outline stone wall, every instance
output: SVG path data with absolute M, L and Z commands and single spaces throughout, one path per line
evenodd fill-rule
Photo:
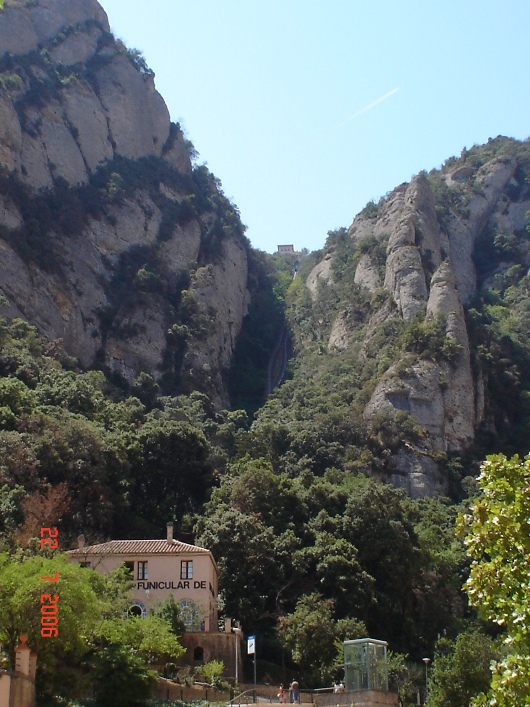
M 210 687 L 200 686 L 195 685 L 191 686 L 177 684 L 165 678 L 159 678 L 153 696 L 159 699 L 180 700 L 187 702 L 227 702 L 232 698 L 229 692 L 217 690 Z
M 14 672 L 0 671 L 0 707 L 35 707 L 35 685 L 33 680 L 26 676 Z
M 398 707 L 398 693 L 370 690 L 365 691 L 352 691 L 340 693 L 314 693 L 314 704 L 318 707 Z
M 221 660 L 224 664 L 224 677 L 235 677 L 235 667 L 236 645 L 239 652 L 238 661 L 240 676 L 242 663 L 241 650 L 241 644 L 235 633 L 211 632 L 185 632 L 180 640 L 182 644 L 187 650 L 180 660 L 181 664 L 190 666 L 198 670 L 202 664 L 215 660 Z M 202 649 L 202 659 L 194 660 L 195 649 Z

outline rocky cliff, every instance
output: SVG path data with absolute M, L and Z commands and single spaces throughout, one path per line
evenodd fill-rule
M 529 255 L 530 145 L 501 137 L 449 159 L 441 169 L 421 174 L 361 211 L 350 227 L 330 234 L 323 252 L 306 257 L 295 280 L 289 266 L 250 249 L 237 210 L 223 194 L 219 181 L 204 167 L 192 166 L 193 148 L 170 117 L 143 57 L 112 37 L 105 13 L 96 0 L 7 0 L 0 14 L 0 290 L 4 315 L 26 318 L 51 340 L 59 339 L 83 367 L 99 367 L 121 385 L 145 372 L 155 377 L 162 393 L 206 392 L 218 409 L 235 402 L 253 412 L 262 404 L 269 360 L 283 326 L 285 302 L 296 360 L 287 370 L 287 381 L 258 415 L 254 429 L 271 433 L 279 467 L 294 475 L 308 471 L 322 473 L 333 467 L 376 475 L 404 488 L 413 496 L 446 493 L 462 471 L 465 454 L 520 450 L 516 439 L 530 435 Z
M 228 403 L 224 377 L 248 305 L 247 276 L 248 245 L 236 211 L 223 195 L 219 184 L 205 168 L 192 169 L 189 145 L 178 126 L 171 123 L 168 110 L 141 55 L 112 38 L 105 12 L 95 0 L 6 0 L 0 19 L 0 289 L 9 302 L 3 312 L 26 318 L 50 339 L 62 339 L 67 350 L 87 367 L 95 363 L 130 380 L 141 371 L 152 373 L 166 391 L 203 389 L 221 406 Z
M 307 278 L 314 311 L 331 304 L 332 314 L 315 322 L 327 344 L 328 356 L 354 351 L 358 361 L 371 357 L 377 360 L 378 372 L 365 387 L 364 420 L 375 435 L 384 420 L 403 421 L 405 415 L 415 424 L 415 436 L 404 435 L 387 462 L 384 475 L 414 496 L 447 493 L 449 480 L 442 460 L 471 448 L 486 430 L 495 437 L 501 425 L 515 422 L 494 407 L 488 377 L 498 375 L 485 364 L 487 356 L 473 317 L 477 310 L 494 318 L 482 326 L 483 334 L 496 328 L 494 306 L 504 306 L 503 316 L 510 316 L 505 299 L 524 289 L 529 265 L 528 229 L 530 202 L 528 144 L 497 137 L 487 145 L 464 152 L 459 160 L 449 159 L 442 169 L 420 174 L 409 183 L 401 185 L 376 204 L 370 203 L 343 234 L 332 234 L 321 258 Z

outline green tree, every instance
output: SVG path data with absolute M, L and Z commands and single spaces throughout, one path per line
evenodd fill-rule
M 90 650 L 85 658 L 85 663 L 93 673 L 95 695 L 101 707 L 135 707 L 143 704 L 149 696 L 156 681 L 156 671 L 150 666 L 163 664 L 168 658 L 174 661 L 184 653 L 184 649 L 178 642 L 170 622 L 159 616 L 151 615 L 144 618 L 129 616 L 122 610 L 119 615 L 115 615 L 99 623 L 94 629 L 90 637 Z
M 39 461 L 40 478 L 53 486 L 66 482 L 71 501 L 68 518 L 63 521 L 62 532 L 63 542 L 67 536 L 73 537 L 81 531 L 89 535 L 112 531 L 116 518 L 116 510 L 125 504 L 124 495 L 127 489 L 127 467 L 123 453 L 112 442 L 109 435 L 102 426 L 86 418 L 68 413 L 58 413 L 57 416 L 40 417 L 41 430 L 36 442 L 36 455 Z
M 22 518 L 22 514 L 20 506 L 20 502 L 26 495 L 23 487 L 19 485 L 15 485 L 12 489 L 6 483 L 0 487 L 0 536 L 4 535 L 8 536 L 13 534 L 17 526 L 21 524 Z
M 456 535 L 455 523 L 459 508 L 443 498 L 425 498 L 415 502 L 410 502 L 411 515 L 416 516 L 415 529 L 418 538 L 421 556 L 420 574 L 415 578 L 414 585 L 415 602 L 414 613 L 414 625 L 419 629 L 420 647 L 423 655 L 429 654 L 439 635 L 443 633 L 452 636 L 461 631 L 466 611 L 465 595 L 462 591 L 462 577 L 467 576 L 467 560 L 463 543 Z M 416 657 L 421 657 L 416 649 Z
M 146 664 L 132 648 L 118 644 L 108 644 L 96 653 L 93 663 L 95 695 L 101 707 L 136 707 L 145 703 L 156 681 L 156 673 L 148 668 Z
M 346 539 L 337 536 L 337 519 L 330 519 L 325 512 L 321 512 L 315 519 L 309 522 L 308 528 L 311 545 L 296 552 L 293 559 L 298 567 L 313 580 L 314 584 L 329 598 L 333 599 L 336 608 L 342 616 L 365 610 L 373 601 L 373 578 L 363 570 L 358 560 L 358 552 L 356 547 Z
M 424 686 L 425 677 L 424 672 L 420 666 L 416 663 L 410 663 L 406 654 L 396 653 L 390 650 L 387 652 L 389 685 L 390 690 L 398 693 L 399 703 L 400 707 L 408 706 L 416 703 L 416 701 L 420 686 Z
M 39 668 L 37 676 L 37 688 L 40 695 L 51 695 L 63 685 L 63 668 L 66 664 L 79 663 L 88 648 L 87 637 L 94 625 L 101 621 L 110 608 L 101 591 L 101 580 L 68 561 L 64 555 L 47 558 L 42 556 L 14 559 L 3 553 L 0 557 L 0 640 L 6 648 L 13 668 L 16 647 L 21 633 L 28 634 L 30 647 L 39 653 Z M 52 605 L 55 600 L 59 609 L 58 636 L 41 637 L 41 596 L 45 605 Z M 42 577 L 55 577 L 56 572 L 58 577 L 57 583 L 46 581 Z
M 30 647 L 39 654 L 38 692 L 42 698 L 67 692 L 72 679 L 72 669 L 88 665 L 99 676 L 112 675 L 116 665 L 120 665 L 120 679 L 130 678 L 130 685 L 137 684 L 137 695 L 142 694 L 140 683 L 150 686 L 152 677 L 148 667 L 155 661 L 160 662 L 167 656 L 174 659 L 183 653 L 169 622 L 154 615 L 143 620 L 127 616 L 126 609 L 130 602 L 129 585 L 124 568 L 106 575 L 79 567 L 76 563 L 69 562 L 66 556 L 58 553 L 52 557 L 30 556 L 10 557 L 5 553 L 0 555 L 0 642 L 6 647 L 12 667 L 20 633 L 28 634 Z M 58 605 L 58 635 L 47 637 L 41 635 L 41 606 Z M 42 577 L 58 577 L 56 582 L 46 580 Z M 77 673 L 77 679 L 82 679 L 82 673 Z M 117 706 L 117 702 L 105 702 Z M 135 704 L 132 700 L 123 704 Z
M 324 600 L 317 592 L 303 597 L 298 602 L 294 611 L 279 620 L 279 634 L 281 642 L 291 651 L 293 659 L 304 673 L 305 679 L 312 678 L 315 683 L 329 679 L 329 674 L 335 660 L 337 652 L 335 623 L 333 619 L 333 602 L 329 600 Z
M 267 625 L 277 618 L 276 598 L 279 588 L 283 585 L 281 564 L 275 554 L 274 549 L 276 540 L 272 529 L 263 524 L 255 514 L 247 515 L 223 503 L 218 505 L 206 518 L 200 518 L 196 527 L 197 540 L 199 544 L 209 548 L 218 560 L 220 575 L 220 583 L 225 599 L 225 609 L 228 616 L 237 616 L 250 631 L 261 623 Z
M 170 625 L 171 629 L 175 636 L 180 637 L 185 631 L 185 625 L 182 620 L 181 617 L 180 605 L 175 600 L 173 594 L 168 593 L 167 597 L 158 606 L 153 609 L 153 614 L 166 621 Z
M 45 670 L 49 658 L 58 651 L 76 653 L 84 649 L 81 637 L 86 634 L 87 627 L 96 622 L 101 616 L 103 603 L 91 582 L 90 573 L 83 572 L 78 566 L 68 562 L 65 555 L 57 555 L 52 558 L 37 556 L 16 560 L 3 553 L 0 557 L 0 603 L 3 609 L 0 615 L 0 639 L 7 650 L 14 667 L 14 650 L 19 641 L 20 633 L 26 633 L 29 637 L 29 644 L 34 648 L 39 647 L 39 664 L 41 670 Z M 58 595 L 59 601 L 60 641 L 53 637 L 44 639 L 41 635 L 41 598 L 43 594 Z M 56 572 L 58 576 L 57 584 L 41 579 L 46 576 L 54 577 Z
M 477 699 L 476 704 L 498 707 L 512 707 L 516 705 L 530 705 L 530 584 L 528 580 L 530 572 L 530 455 L 521 460 L 517 455 L 509 459 L 502 455 L 491 455 L 482 465 L 478 483 L 482 494 L 471 506 L 470 513 L 459 517 L 459 532 L 463 535 L 468 554 L 472 561 L 470 575 L 465 586 L 470 601 L 483 619 L 494 622 L 505 630 L 506 657 L 492 664 L 492 680 L 489 694 Z
M 203 432 L 185 422 L 165 420 L 150 416 L 139 431 L 137 457 L 131 460 L 133 464 L 133 484 L 131 498 L 133 509 L 138 509 L 144 517 L 159 518 L 181 518 L 185 512 L 195 511 L 204 499 L 206 490 L 209 484 L 209 471 L 206 464 L 208 444 Z
M 412 521 L 408 500 L 403 492 L 369 479 L 360 476 L 351 480 L 351 492 L 345 507 L 342 522 L 342 533 L 357 548 L 359 564 L 367 575 L 374 579 L 374 601 L 363 616 L 370 631 L 385 636 L 397 648 L 407 648 L 415 639 L 414 615 L 417 608 L 414 601 L 415 587 L 421 580 L 421 554 L 418 540 Z
M 429 681 L 429 707 L 468 707 L 472 698 L 488 689 L 491 675 L 489 666 L 494 654 L 491 638 L 474 629 L 460 634 L 455 641 L 444 638 L 438 641 Z
M 334 620 L 334 602 L 321 596 L 316 592 L 300 597 L 293 612 L 279 619 L 278 630 L 281 643 L 291 651 L 293 659 L 299 666 L 307 683 L 311 682 L 318 686 L 330 681 L 335 668 L 343 662 L 342 645 L 343 640 L 359 638 L 367 633 L 364 623 L 353 618 Z

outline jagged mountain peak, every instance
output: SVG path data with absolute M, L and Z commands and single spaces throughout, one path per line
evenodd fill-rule
M 107 33 L 110 29 L 106 13 L 96 0 L 6 0 L 3 11 L 0 16 L 0 57 L 8 53 L 18 56 L 23 55 L 35 50 L 44 43 L 56 38 L 64 27 L 92 21 L 97 23 Z
M 494 399 L 500 395 L 494 378 L 502 368 L 511 366 L 510 343 L 494 333 L 495 299 L 507 317 L 506 297 L 516 298 L 524 289 L 530 263 L 528 233 L 530 206 L 530 145 L 499 136 L 485 145 L 464 151 L 459 159 L 450 158 L 441 169 L 423 172 L 358 213 L 350 227 L 331 234 L 322 255 L 307 277 L 314 315 L 312 337 L 326 342 L 328 356 L 359 357 L 352 367 L 362 371 L 375 366 L 379 372 L 362 387 L 362 413 L 368 434 L 377 435 L 385 421 L 408 419 L 416 425 L 414 434 L 405 435 L 389 457 L 383 476 L 415 495 L 448 493 L 449 479 L 444 467 L 447 457 L 465 454 L 488 435 L 499 438 L 522 417 L 516 413 L 507 418 Z M 495 352 L 496 365 L 486 361 L 485 340 L 489 340 Z M 525 303 L 520 296 L 518 322 L 513 322 L 514 330 L 523 323 Z M 488 323 L 477 329 L 475 306 Z M 366 358 L 375 357 L 373 365 Z
M 10 303 L 5 313 L 29 319 L 46 337 L 63 339 L 67 350 L 86 366 L 101 365 L 129 380 L 142 371 L 153 374 L 165 391 L 205 390 L 219 406 L 229 404 L 225 376 L 249 300 L 247 289 L 248 247 L 238 213 L 222 193 L 219 182 L 203 167 L 192 170 L 193 150 L 177 124 L 172 124 L 165 102 L 155 88 L 154 76 L 139 53 L 129 49 L 111 35 L 106 14 L 96 0 L 37 0 L 8 2 L 0 13 L 0 248 L 2 252 L 1 290 Z

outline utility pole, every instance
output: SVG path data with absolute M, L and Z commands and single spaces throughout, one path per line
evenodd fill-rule
M 423 662 L 425 663 L 425 670 L 426 690 L 426 695 L 425 704 L 427 704 L 428 698 L 428 667 L 432 659 L 428 658 L 423 658 Z

